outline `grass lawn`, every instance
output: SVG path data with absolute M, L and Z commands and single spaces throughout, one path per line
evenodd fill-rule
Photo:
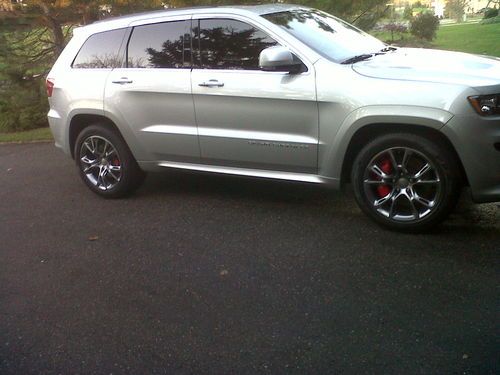
M 0 143 L 11 142 L 26 142 L 52 140 L 53 138 L 49 128 L 47 127 L 45 128 L 41 128 L 28 131 L 11 133 L 0 133 Z
M 478 54 L 483 54 L 500 57 L 500 23 L 483 25 L 479 24 L 472 24 L 445 26 L 439 28 L 436 39 L 433 43 L 436 48 L 466 52 Z
M 402 34 L 403 40 L 398 44 L 398 39 L 401 38 L 401 34 L 395 34 L 395 45 L 399 45 L 413 47 L 418 47 L 433 48 L 465 52 L 477 54 L 482 54 L 500 57 L 500 23 L 483 25 L 477 23 L 473 24 L 458 24 L 447 26 L 440 26 L 437 33 L 437 37 L 433 42 L 420 41 L 416 40 L 410 33 Z M 372 32 L 374 36 L 383 41 L 389 41 L 391 37 L 390 33 L 386 31 L 381 31 L 377 32 Z

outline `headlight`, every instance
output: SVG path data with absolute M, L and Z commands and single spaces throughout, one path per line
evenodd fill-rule
M 470 102 L 478 114 L 482 116 L 496 115 L 500 114 L 500 94 L 495 95 L 491 95 L 473 96 L 468 97 L 469 102 Z

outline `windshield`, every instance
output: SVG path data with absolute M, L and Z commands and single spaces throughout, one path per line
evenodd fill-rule
M 264 18 L 281 27 L 325 57 L 336 62 L 341 62 L 358 55 L 377 52 L 385 47 L 384 43 L 349 24 L 339 19 L 321 11 L 313 9 L 297 9 L 294 10 L 263 15 Z

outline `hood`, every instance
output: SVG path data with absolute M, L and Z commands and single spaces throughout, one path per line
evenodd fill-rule
M 464 85 L 472 87 L 496 85 L 500 84 L 500 58 L 475 55 L 465 53 L 426 49 L 419 49 L 401 48 L 395 51 L 373 57 L 368 60 L 354 63 L 352 67 L 359 74 L 374 78 L 442 83 Z

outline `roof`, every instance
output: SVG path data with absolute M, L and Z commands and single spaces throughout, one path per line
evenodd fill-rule
M 212 12 L 245 15 L 262 15 L 271 13 L 280 12 L 300 8 L 306 8 L 303 6 L 288 4 L 261 4 L 263 5 L 241 6 L 220 6 L 180 8 L 176 8 L 152 11 L 110 18 L 98 21 L 86 26 L 81 27 L 79 31 L 88 30 L 96 31 L 100 29 L 105 30 L 109 29 L 127 27 L 131 22 L 147 19 L 151 19 L 179 15 L 187 15 Z

